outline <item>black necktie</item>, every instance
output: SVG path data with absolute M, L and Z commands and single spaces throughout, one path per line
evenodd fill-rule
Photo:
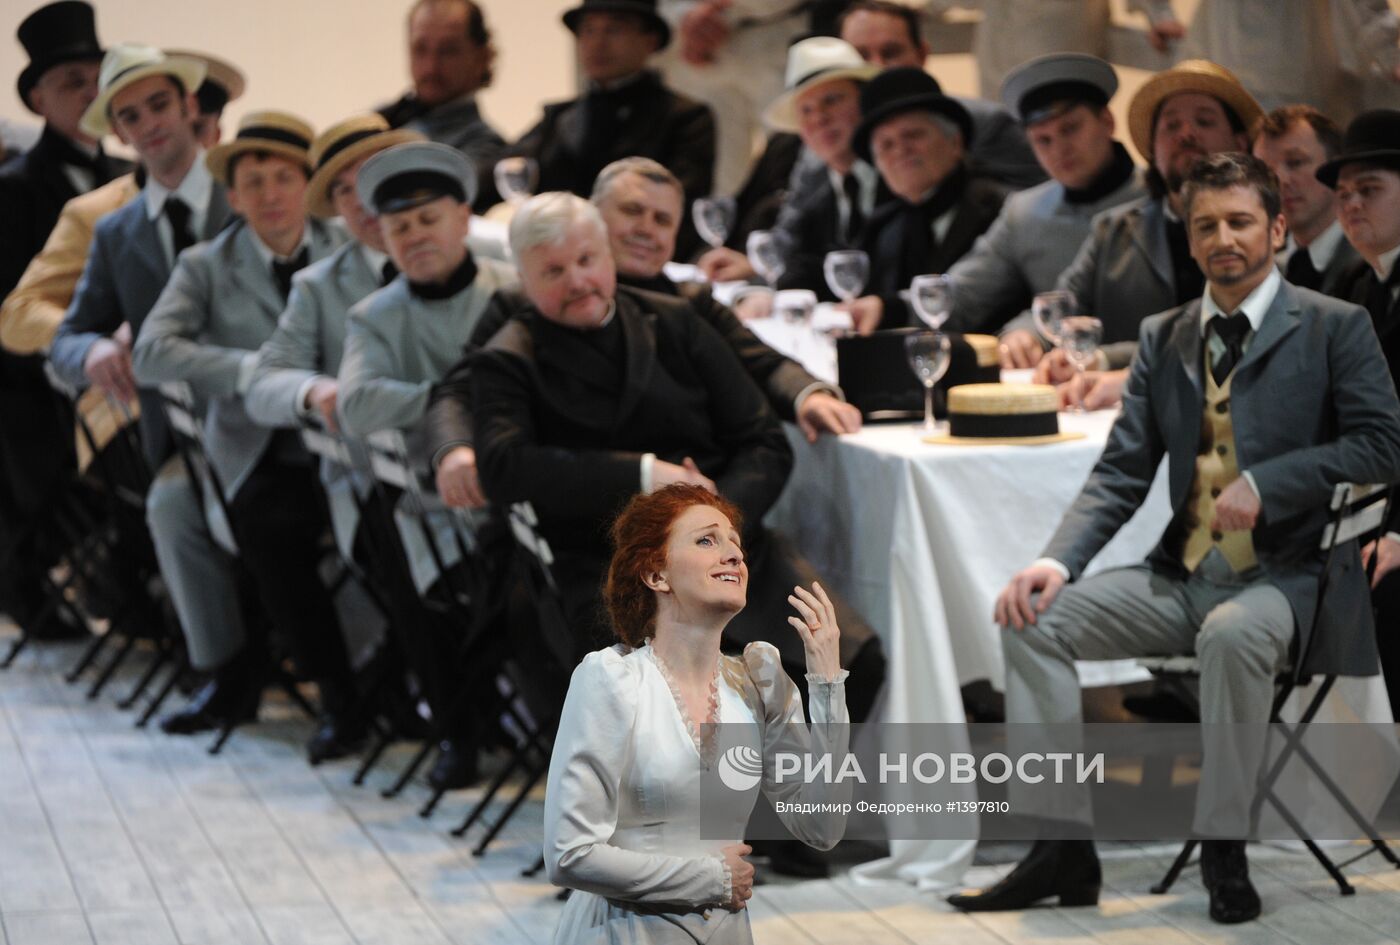
M 1314 290 L 1320 289 L 1322 282 L 1322 275 L 1316 268 L 1306 247 L 1297 247 L 1288 259 L 1285 270 L 1285 277 L 1287 281 L 1295 285 Z
M 1209 326 L 1225 345 L 1225 352 L 1218 357 L 1211 369 L 1213 377 L 1217 386 L 1223 385 L 1242 356 L 1243 343 L 1245 336 L 1251 328 L 1248 317 L 1241 312 L 1228 317 L 1216 316 L 1211 318 Z
M 174 254 L 177 258 L 183 250 L 194 244 L 196 240 L 190 226 L 191 218 L 191 208 L 177 197 L 172 196 L 167 198 L 164 204 L 163 211 L 171 227 L 173 242 Z
M 842 187 L 848 203 L 848 211 L 847 222 L 844 236 L 846 245 L 853 245 L 864 225 L 865 216 L 861 206 L 861 192 L 860 183 L 854 172 L 848 172 L 843 179 Z
M 284 299 L 289 295 L 293 275 L 298 271 L 306 266 L 309 260 L 309 251 L 308 247 L 303 247 L 295 256 L 285 261 L 274 259 L 272 265 L 274 278 Z
M 387 285 L 395 279 L 399 271 L 393 261 L 390 259 L 384 262 L 381 268 L 381 286 Z

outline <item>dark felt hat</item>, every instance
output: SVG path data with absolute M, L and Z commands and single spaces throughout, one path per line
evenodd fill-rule
M 82 0 L 62 0 L 39 8 L 23 20 L 17 30 L 17 37 L 31 60 L 18 77 L 17 86 L 21 100 L 33 111 L 28 96 L 44 73 L 55 66 L 74 61 L 98 61 L 105 55 L 95 32 L 95 17 L 93 7 Z
M 867 162 L 871 161 L 870 138 L 878 125 L 895 116 L 913 111 L 925 111 L 943 115 L 953 121 L 962 132 L 964 147 L 970 146 L 973 136 L 973 122 L 970 114 L 958 101 L 944 94 L 937 80 L 921 69 L 914 67 L 888 69 L 865 84 L 861 93 L 861 120 L 853 135 L 852 146 L 856 154 Z
M 1340 153 L 1317 169 L 1315 177 L 1329 187 L 1335 189 L 1341 168 L 1346 164 L 1366 162 L 1400 169 L 1400 109 L 1376 109 L 1359 114 L 1346 129 Z
M 657 12 L 657 0 L 584 0 L 579 6 L 569 9 L 562 14 L 562 21 L 570 31 L 577 34 L 579 21 L 586 13 L 601 12 L 631 14 L 639 16 L 650 30 L 659 36 L 658 51 L 669 44 L 671 32 L 669 25 Z

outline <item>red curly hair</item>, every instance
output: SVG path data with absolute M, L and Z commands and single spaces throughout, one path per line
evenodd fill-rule
M 638 494 L 631 499 L 614 520 L 610 530 L 614 551 L 603 588 L 603 599 L 615 633 L 619 640 L 631 647 L 640 647 L 653 632 L 657 606 L 655 593 L 644 582 L 644 577 L 665 567 L 667 545 L 672 524 L 689 508 L 699 505 L 715 508 L 725 515 L 736 529 L 742 531 L 742 514 L 731 502 L 697 485 L 673 484 L 650 494 Z

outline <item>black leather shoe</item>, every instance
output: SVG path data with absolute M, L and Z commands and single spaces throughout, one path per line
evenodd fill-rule
M 1204 840 L 1201 844 L 1200 864 L 1202 881 L 1210 896 L 1210 918 L 1218 923 L 1232 924 L 1253 920 L 1261 914 L 1262 908 L 1260 898 L 1249 878 L 1245 840 Z
M 429 785 L 435 790 L 447 791 L 471 786 L 479 780 L 477 752 L 475 744 L 450 740 L 445 740 L 440 744 L 438 756 L 427 777 Z
M 1092 841 L 1086 840 L 1037 840 L 1029 853 L 1010 874 L 994 885 L 978 892 L 948 896 L 947 902 L 963 911 L 1000 911 L 1024 909 L 1046 898 L 1058 897 L 1060 906 L 1088 906 L 1097 904 L 1101 885 L 1101 869 Z
M 180 710 L 161 719 L 160 728 L 168 735 L 189 735 L 220 728 L 228 722 L 242 723 L 256 721 L 260 699 L 260 690 L 248 687 L 245 683 L 225 678 L 215 678 L 197 690 L 188 703 Z
M 325 711 L 318 720 L 317 730 L 307 744 L 308 761 L 312 766 L 351 755 L 362 749 L 367 739 L 368 729 L 362 720 L 347 714 Z

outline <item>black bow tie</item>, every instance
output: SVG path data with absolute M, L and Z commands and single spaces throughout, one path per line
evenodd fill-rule
M 296 255 L 286 260 L 273 259 L 272 266 L 273 276 L 284 300 L 289 296 L 293 275 L 307 265 L 309 261 L 309 248 L 304 246 Z
M 1246 335 L 1251 329 L 1250 321 L 1244 313 L 1237 313 L 1228 317 L 1217 315 L 1210 319 L 1209 327 L 1225 345 L 1226 350 L 1216 361 L 1211 370 L 1217 386 L 1223 385 L 1242 356 L 1243 342 Z

